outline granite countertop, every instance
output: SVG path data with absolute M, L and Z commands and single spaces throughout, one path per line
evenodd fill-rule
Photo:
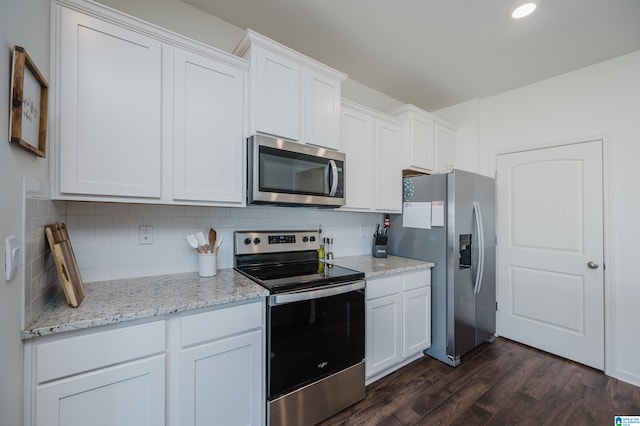
M 385 258 L 376 258 L 367 254 L 362 256 L 354 256 L 339 258 L 335 258 L 334 264 L 347 268 L 363 272 L 366 278 L 370 278 L 388 274 L 395 274 L 435 267 L 435 263 L 394 256 L 389 256 Z
M 34 337 L 146 318 L 260 298 L 268 296 L 269 292 L 258 284 L 231 269 L 219 269 L 216 276 L 209 278 L 200 278 L 198 272 L 117 280 L 89 283 L 85 284 L 85 298 L 77 308 L 73 308 L 68 305 L 62 291 L 47 305 L 42 313 L 22 331 L 21 338 L 25 340 Z
M 96 282 L 85 284 L 85 298 L 77 308 L 73 308 L 68 305 L 61 290 L 39 316 L 22 331 L 21 336 L 23 340 L 41 336 L 169 314 L 266 297 L 270 294 L 266 289 L 232 269 L 219 269 L 216 277 L 206 278 L 199 277 L 197 272 Z M 363 272 L 366 278 L 431 268 L 434 263 L 393 256 L 385 258 L 375 258 L 369 255 L 338 258 L 333 262 L 337 265 Z

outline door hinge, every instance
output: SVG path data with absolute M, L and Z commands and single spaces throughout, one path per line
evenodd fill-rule
M 498 303 L 496 300 L 496 311 L 498 311 Z

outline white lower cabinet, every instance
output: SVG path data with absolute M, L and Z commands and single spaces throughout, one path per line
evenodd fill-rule
M 61 336 L 47 336 L 25 343 L 25 376 L 26 400 L 25 423 L 39 426 L 74 425 L 120 426 L 157 425 L 165 424 L 165 321 L 154 322 L 126 327 L 109 328 L 105 331 L 84 331 Z
M 402 275 L 367 280 L 366 291 L 366 377 L 370 377 L 402 361 L 401 343 L 402 323 Z
M 179 385 L 179 421 L 175 422 L 176 426 L 239 425 L 259 425 L 264 424 L 265 401 L 264 396 L 264 366 L 262 325 L 264 316 L 263 303 L 253 303 L 192 315 L 182 318 Z
M 160 425 L 164 424 L 164 365 L 164 354 L 158 356 L 105 368 L 38 386 L 36 390 L 36 425 L 41 426 L 48 425 L 71 426 L 85 426 L 89 424 L 96 426 L 123 426 Z
M 376 380 L 421 356 L 423 351 L 430 346 L 431 328 L 431 314 L 430 293 L 431 273 L 429 269 L 376 278 L 368 279 L 366 286 L 366 375 L 368 383 Z
M 264 299 L 257 301 L 168 317 L 162 320 L 131 325 L 122 324 L 35 338 L 25 341 L 25 426 L 74 426 L 79 425 L 114 426 L 265 425 Z

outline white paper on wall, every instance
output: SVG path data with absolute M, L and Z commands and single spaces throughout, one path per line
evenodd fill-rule
M 409 228 L 430 229 L 432 220 L 432 207 L 430 202 L 405 202 L 403 205 L 403 227 Z
M 433 201 L 431 209 L 431 226 L 438 227 L 444 227 L 444 201 Z

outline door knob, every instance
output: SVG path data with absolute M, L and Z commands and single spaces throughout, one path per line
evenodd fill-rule
M 587 264 L 587 266 L 591 269 L 596 269 L 600 266 L 598 264 L 592 261 L 589 261 Z

